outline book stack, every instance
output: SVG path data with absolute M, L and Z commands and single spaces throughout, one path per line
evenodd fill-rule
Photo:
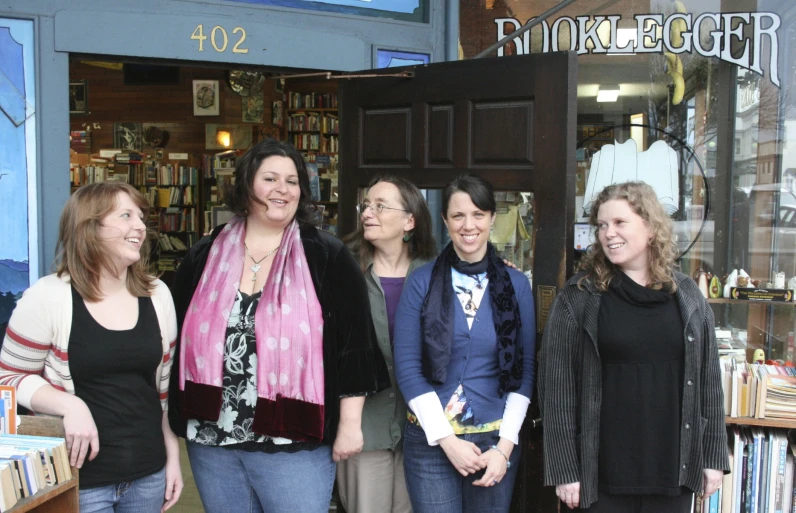
M 771 365 L 755 364 L 739 361 L 733 356 L 723 356 L 720 360 L 726 415 L 732 417 L 744 417 L 785 419 L 796 420 L 796 368 Z
M 122 164 L 139 164 L 143 162 L 143 157 L 141 153 L 133 151 L 123 151 L 115 155 L 115 159 L 117 163 Z
M 87 154 L 91 152 L 91 143 L 90 132 L 85 130 L 74 130 L 70 132 L 70 148 L 77 153 L 83 153 Z
M 35 494 L 40 490 L 65 482 L 72 478 L 72 474 L 64 438 L 39 437 L 9 434 L 0 436 L 0 512 L 10 509 L 21 499 Z
M 770 512 L 787 513 L 796 512 L 796 495 L 794 495 L 794 457 L 796 446 L 789 440 L 786 430 L 774 429 L 752 428 L 733 426 L 729 439 L 731 473 L 725 476 L 721 490 L 707 500 L 702 512 L 715 513 L 766 513 Z

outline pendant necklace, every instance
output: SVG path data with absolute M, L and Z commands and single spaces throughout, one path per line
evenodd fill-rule
M 260 263 L 267 258 L 276 252 L 280 245 L 278 245 L 272 250 L 259 260 L 255 260 L 249 251 L 247 246 L 244 241 L 244 247 L 248 256 L 255 263 L 250 268 L 253 273 L 252 280 L 251 280 L 253 284 L 256 283 L 256 276 L 257 272 L 261 269 Z

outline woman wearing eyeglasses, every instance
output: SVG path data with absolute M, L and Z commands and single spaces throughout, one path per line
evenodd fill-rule
M 362 419 L 364 445 L 363 452 L 338 463 L 337 474 L 340 497 L 344 507 L 350 513 L 384 512 L 402 513 L 411 511 L 403 470 L 402 436 L 406 418 L 406 406 L 396 384 L 392 351 L 395 313 L 406 277 L 416 268 L 432 260 L 436 253 L 436 247 L 431 231 L 431 217 L 425 201 L 417 187 L 403 178 L 388 175 L 374 178 L 369 185 L 366 199 L 358 208 L 360 228 L 346 239 L 358 259 L 364 273 L 369 293 L 370 307 L 380 349 L 388 365 L 391 387 L 366 399 Z

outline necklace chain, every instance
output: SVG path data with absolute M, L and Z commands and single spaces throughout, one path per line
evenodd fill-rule
M 260 262 L 261 262 L 273 254 L 277 251 L 281 244 L 276 246 L 276 247 L 259 260 L 255 260 L 251 254 L 245 242 L 244 243 L 244 247 L 248 256 L 255 263 L 250 268 L 253 272 L 252 281 L 253 285 L 256 281 L 257 272 L 261 269 Z

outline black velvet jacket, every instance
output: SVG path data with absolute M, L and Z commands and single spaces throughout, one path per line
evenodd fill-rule
M 339 414 L 339 402 L 341 397 L 373 394 L 390 387 L 390 381 L 387 367 L 378 345 L 369 307 L 367 286 L 363 274 L 350 252 L 341 241 L 329 234 L 308 225 L 301 227 L 301 237 L 312 278 L 324 317 L 323 350 L 325 394 L 323 443 L 332 444 L 336 436 Z M 186 312 L 204 270 L 209 251 L 223 225 L 216 228 L 211 235 L 203 238 L 190 249 L 179 268 L 172 289 L 179 329 L 175 354 L 178 362 L 181 347 L 181 332 Z M 186 437 L 186 419 L 181 417 L 178 363 L 171 375 L 169 394 L 169 419 L 172 430 L 179 436 Z

